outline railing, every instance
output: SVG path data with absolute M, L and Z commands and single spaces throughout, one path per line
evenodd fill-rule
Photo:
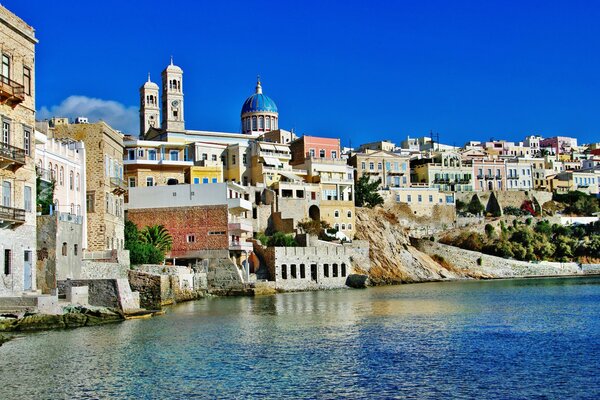
M 36 175 L 41 178 L 40 179 L 50 182 L 52 181 L 52 171 L 36 166 Z
M 0 76 L 0 97 L 8 100 L 15 104 L 24 101 L 25 97 L 25 93 L 24 86 L 4 76 Z
M 16 162 L 23 164 L 25 164 L 25 150 L 16 147 L 0 141 L 0 157 L 7 158 Z
M 502 180 L 502 176 L 500 175 L 496 175 L 495 178 L 497 180 Z
M 508 174 L 507 179 L 519 179 L 519 175 L 518 174 L 514 175 L 515 174 L 511 175 L 509 175 Z
M 110 184 L 113 186 L 121 188 L 126 189 L 127 187 L 124 180 L 120 178 L 116 177 L 111 177 L 110 180 Z
M 68 213 L 63 213 L 59 212 L 58 215 L 60 221 L 69 222 L 71 222 L 77 224 L 82 224 L 83 220 L 82 216 Z
M 477 177 L 477 179 L 481 179 L 480 180 L 484 179 L 484 175 L 478 174 Z
M 287 159 L 291 159 L 291 154 L 289 153 L 260 150 L 259 152 L 259 156 L 265 157 L 282 158 Z
M 20 209 L 4 206 L 0 206 L 0 220 L 6 220 L 20 222 L 25 222 L 25 209 Z

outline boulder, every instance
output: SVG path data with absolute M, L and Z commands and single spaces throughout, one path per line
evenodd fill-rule
M 65 323 L 61 315 L 49 315 L 38 314 L 26 316 L 21 319 L 16 323 L 15 330 L 22 331 L 44 330 L 53 329 L 57 329 L 66 328 Z
M 83 314 L 79 313 L 68 313 L 63 316 L 63 319 L 67 328 L 73 328 L 85 326 L 87 322 L 87 316 Z
M 346 285 L 352 288 L 358 288 L 356 289 L 366 288 L 369 284 L 369 279 L 367 275 L 359 274 L 351 274 L 347 276 Z

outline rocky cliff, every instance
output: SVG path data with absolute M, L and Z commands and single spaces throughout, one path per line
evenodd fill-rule
M 357 208 L 357 218 L 356 222 L 357 228 L 356 239 L 369 240 L 370 248 L 371 269 L 363 272 L 368 274 L 372 284 L 377 285 L 420 282 L 450 279 L 473 278 L 479 278 L 484 277 L 479 272 L 459 269 L 448 262 L 438 259 L 440 263 L 436 262 L 429 256 L 412 247 L 410 243 L 408 232 L 398 221 L 393 207 L 389 209 L 378 208 L 373 209 Z

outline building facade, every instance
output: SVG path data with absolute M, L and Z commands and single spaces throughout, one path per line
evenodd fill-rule
M 127 189 L 124 179 L 123 157 L 124 149 L 122 134 L 103 122 L 92 124 L 56 124 L 51 130 L 53 137 L 59 139 L 70 139 L 83 142 L 86 149 L 86 198 L 88 251 L 114 250 L 124 249 L 124 195 Z
M 0 5 L 0 39 L 2 46 L 0 53 L 2 65 L 0 71 L 0 187 L 2 199 L 0 206 L 0 296 L 20 296 L 23 292 L 36 289 L 36 276 L 34 262 L 36 251 L 36 182 L 34 132 L 35 126 L 35 47 L 37 43 L 34 29 L 20 18 Z

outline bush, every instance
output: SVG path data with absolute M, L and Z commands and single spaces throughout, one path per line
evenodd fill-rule
M 286 234 L 282 232 L 277 232 L 269 238 L 268 242 L 268 246 L 273 247 L 295 247 L 297 244 L 294 238 L 291 234 Z
M 489 238 L 493 238 L 495 235 L 495 229 L 490 223 L 486 224 L 484 228 L 485 230 L 486 236 Z

